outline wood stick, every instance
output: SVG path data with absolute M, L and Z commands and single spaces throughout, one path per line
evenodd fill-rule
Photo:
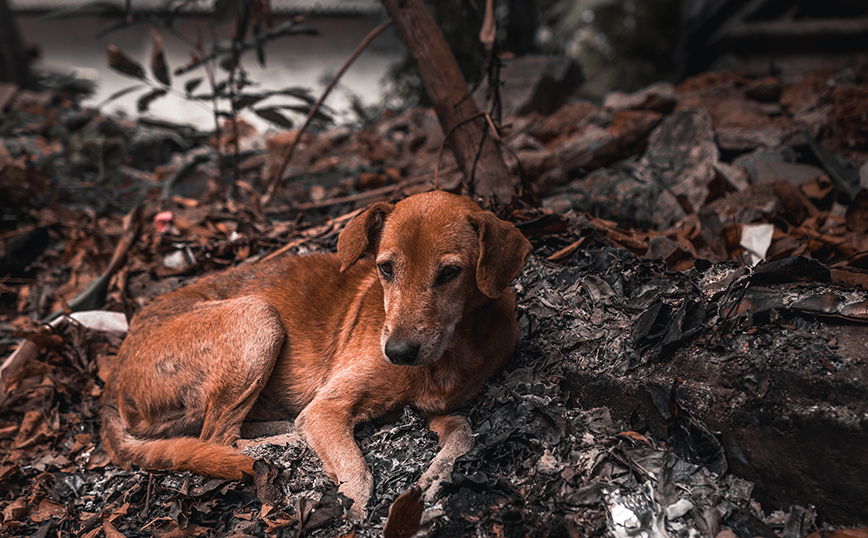
M 331 91 L 346 71 L 371 42 L 378 36 L 392 23 L 391 18 L 371 30 L 341 67 L 335 76 L 325 89 L 309 112 L 295 138 L 289 146 L 285 153 L 280 167 L 272 176 L 267 190 L 261 201 L 263 209 L 269 205 L 297 146 L 316 113 Z

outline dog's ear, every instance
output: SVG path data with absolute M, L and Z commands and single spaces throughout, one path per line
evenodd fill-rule
M 530 242 L 523 236 L 515 226 L 508 222 L 502 220 L 489 211 L 470 212 L 469 219 L 478 232 L 480 252 L 477 268 L 477 286 L 487 296 L 491 298 L 498 298 L 507 287 L 518 275 L 532 249 Z
M 368 209 L 351 220 L 339 236 L 337 246 L 338 255 L 341 262 L 341 272 L 348 270 L 365 254 L 375 254 L 386 218 L 393 209 L 395 205 L 385 202 L 377 202 Z

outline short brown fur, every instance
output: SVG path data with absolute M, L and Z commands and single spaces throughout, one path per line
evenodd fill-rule
M 253 473 L 253 460 L 232 447 L 244 420 L 296 417 L 297 429 L 320 457 L 328 474 L 354 502 L 354 517 L 363 515 L 374 481 L 352 436 L 354 425 L 410 405 L 431 417 L 430 428 L 438 433 L 443 448 L 419 483 L 430 490 L 447 477 L 455 458 L 471 446 L 466 418 L 446 415 L 474 398 L 488 378 L 503 367 L 516 345 L 518 330 L 510 282 L 518 275 L 531 247 L 515 228 L 464 198 L 438 191 L 414 196 L 396 204 L 377 203 L 353 220 L 340 235 L 337 254 L 291 257 L 225 271 L 153 300 L 133 321 L 106 386 L 102 416 L 104 445 L 113 462 L 128 469 L 132 463 L 144 468 L 186 470 L 204 475 L 234 479 Z

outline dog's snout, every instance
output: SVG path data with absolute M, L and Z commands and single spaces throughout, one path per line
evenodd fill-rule
M 407 340 L 395 338 L 389 338 L 384 347 L 384 351 L 389 360 L 394 364 L 399 365 L 411 365 L 416 361 L 420 349 L 420 345 Z

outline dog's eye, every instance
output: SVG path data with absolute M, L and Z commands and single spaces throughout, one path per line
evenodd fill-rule
M 437 283 L 440 284 L 450 281 L 454 278 L 460 273 L 461 269 L 455 266 L 445 266 L 440 272 L 437 279 Z
M 393 277 L 393 267 L 391 262 L 383 262 L 378 265 L 378 269 L 387 280 L 391 280 Z

